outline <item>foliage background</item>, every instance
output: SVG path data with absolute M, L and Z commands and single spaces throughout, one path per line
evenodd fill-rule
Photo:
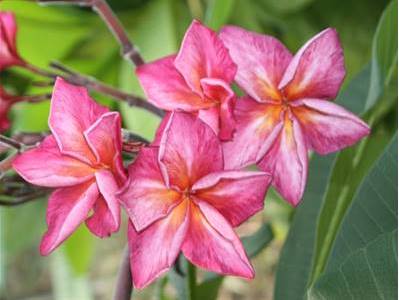
M 248 29 L 272 35 L 280 39 L 294 52 L 309 38 L 327 27 L 337 27 L 344 49 L 347 75 L 342 92 L 336 101 L 364 117 L 372 126 L 372 135 L 357 146 L 337 154 L 324 157 L 313 155 L 310 166 L 310 175 L 304 201 L 295 212 L 272 191 L 268 194 L 264 212 L 238 230 L 243 235 L 250 235 L 266 222 L 268 227 L 255 241 L 255 247 L 268 246 L 253 260 L 258 277 L 250 283 L 230 277 L 226 279 L 219 294 L 219 299 L 351 299 L 391 299 L 396 293 L 397 242 L 395 230 L 397 226 L 397 149 L 396 145 L 397 117 L 397 2 L 366 0 L 186 0 L 109 0 L 110 4 L 126 27 L 133 41 L 138 45 L 145 60 L 149 61 L 177 51 L 184 32 L 194 16 L 217 30 L 224 24 L 235 24 Z M 110 299 L 120 258 L 127 236 L 124 230 L 107 240 L 94 239 L 83 227 L 63 246 L 48 258 L 39 257 L 38 246 L 41 236 L 45 229 L 45 199 L 16 208 L 0 209 L 0 299 Z M 72 7 L 41 7 L 32 1 L 0 1 L 0 10 L 10 10 L 16 13 L 19 26 L 18 45 L 23 58 L 45 68 L 51 60 L 57 60 L 83 73 L 89 74 L 127 91 L 142 95 L 132 67 L 120 58 L 118 45 L 99 18 L 88 9 Z M 10 132 L 25 131 L 41 131 L 47 129 L 48 102 L 37 104 L 19 104 L 12 110 L 13 126 Z M 96 99 L 121 112 L 124 118 L 124 126 L 151 139 L 160 120 L 139 109 L 134 109 L 99 95 L 93 95 Z M 45 91 L 31 85 L 31 75 L 18 69 L 13 69 L 1 75 L 1 83 L 11 91 L 28 94 Z M 179 294 L 164 279 L 143 292 L 135 292 L 134 299 L 172 299 Z M 199 299 L 212 299 L 212 293 L 219 282 L 211 281 Z M 387 7 L 384 19 L 379 22 L 381 16 Z M 173 273 L 168 280 L 174 284 Z M 262 245 L 256 245 L 256 241 L 263 241 Z

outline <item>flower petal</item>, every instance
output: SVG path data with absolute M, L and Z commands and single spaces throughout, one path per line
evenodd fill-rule
M 0 12 L 0 70 L 4 69 L 13 65 L 17 65 L 22 63 L 22 61 L 18 54 L 16 46 L 16 37 L 17 27 L 14 14 L 10 12 Z
M 47 255 L 62 243 L 65 239 L 69 237 L 78 226 L 86 219 L 89 212 L 92 208 L 99 195 L 97 186 L 93 180 L 85 183 L 71 187 L 57 189 L 52 194 L 49 199 L 46 218 L 48 227 L 48 230 L 43 237 L 40 247 L 40 253 L 43 255 Z
M 294 117 L 290 116 L 286 113 L 284 125 L 278 137 L 263 158 L 258 164 L 263 171 L 271 173 L 273 177 L 272 183 L 283 197 L 290 203 L 295 206 L 299 203 L 303 195 L 306 183 L 308 164 L 308 160 L 306 142 L 299 123 Z
M 235 130 L 235 124 L 234 113 L 233 113 L 236 101 L 235 95 L 232 89 L 224 81 L 217 79 L 209 78 L 201 79 L 201 86 L 206 97 L 207 97 L 215 101 L 219 104 L 218 115 L 218 126 L 215 131 L 214 127 L 216 122 L 211 122 L 209 123 L 205 121 L 208 125 L 212 127 L 221 140 L 230 140 L 232 137 Z M 205 120 L 202 113 L 202 119 L 200 113 L 200 119 Z
M 202 92 L 200 80 L 207 77 L 210 78 L 220 79 L 228 83 L 232 82 L 237 71 L 237 67 L 229 55 L 228 51 L 215 32 L 201 24 L 198 20 L 194 20 L 191 24 L 185 35 L 179 52 L 174 62 L 175 65 L 193 91 L 201 96 Z
M 27 151 L 17 157 L 13 162 L 13 168 L 27 181 L 33 184 L 48 187 L 63 187 L 70 186 L 85 182 L 94 176 L 95 169 L 94 169 L 77 159 L 61 154 L 54 138 L 52 134 L 44 139 L 42 143 L 36 148 Z
M 207 270 L 227 275 L 234 275 L 246 278 L 254 278 L 254 271 L 248 259 L 241 242 L 230 225 L 226 220 L 215 208 L 203 201 L 196 201 L 196 204 L 190 203 L 190 223 L 185 240 L 182 247 L 182 251 L 189 261 L 198 266 Z
M 171 111 L 176 110 L 181 110 L 190 112 L 213 106 L 213 103 L 205 100 L 198 94 L 194 93 L 186 83 L 184 79 L 173 64 L 175 56 L 169 56 L 140 66 L 136 69 L 136 73 L 148 99 L 151 102 L 156 106 L 162 109 Z
M 164 179 L 167 186 L 175 186 L 183 190 L 190 186 L 200 178 L 209 173 L 221 170 L 223 167 L 222 147 L 217 137 L 210 127 L 194 116 L 184 113 L 175 113 L 170 117 L 169 122 L 166 126 L 161 139 L 159 151 L 159 159 L 161 171 Z
M 138 233 L 130 221 L 129 224 L 128 236 L 130 253 L 130 259 L 133 282 L 135 287 L 140 289 L 145 287 L 169 269 L 174 263 L 179 253 L 187 231 L 188 224 L 187 201 L 183 201 L 175 208 L 174 208 L 168 216 L 159 220 L 143 231 Z
M 303 99 L 296 102 L 297 107 L 293 110 L 301 125 L 304 130 L 309 146 L 317 152 L 321 154 L 326 154 L 337 151 L 354 144 L 362 138 L 366 136 L 370 133 L 370 127 L 355 115 L 341 107 L 331 102 L 317 99 Z
M 87 225 L 94 234 L 100 237 L 105 237 L 110 235 L 110 234 L 119 230 L 120 222 L 120 207 L 118 199 L 116 196 L 118 189 L 118 185 L 113 174 L 109 171 L 104 169 L 96 172 L 95 175 L 98 188 L 102 196 L 98 199 L 94 208 L 94 213 L 86 222 Z
M 89 146 L 96 158 L 97 162 L 110 167 L 117 176 L 118 183 L 121 184 L 126 177 L 124 170 L 122 159 L 122 149 L 121 126 L 120 114 L 116 112 L 109 112 L 104 114 L 91 125 L 84 133 L 84 135 Z
M 271 176 L 263 172 L 239 171 L 223 171 L 210 174 L 202 178 L 194 184 L 192 188 L 195 192 L 195 197 L 208 203 L 218 210 L 234 228 L 239 225 L 257 212 L 263 209 L 264 201 L 268 186 L 271 182 Z
M 67 154 L 88 163 L 96 162 L 96 158 L 90 149 L 84 137 L 84 131 L 90 127 L 100 116 L 108 111 L 108 109 L 98 104 L 93 100 L 89 96 L 86 88 L 72 85 L 68 83 L 62 78 L 57 78 L 52 95 L 49 121 L 49 125 L 62 153 Z
M 262 104 L 257 102 L 248 97 L 238 99 L 235 111 L 235 116 L 237 123 L 236 128 L 236 132 L 232 141 L 223 143 L 223 148 L 225 164 L 225 169 L 238 169 L 256 163 L 259 156 L 262 157 L 276 137 L 280 130 L 283 123 L 281 116 L 282 109 L 280 105 Z
M 297 53 L 292 60 L 285 73 L 279 85 L 279 89 L 284 89 L 284 93 L 288 99 L 292 100 L 304 98 L 310 98 L 331 99 L 335 98 L 344 79 L 345 75 L 345 70 L 343 52 L 336 29 L 328 28 L 321 32 L 306 43 Z
M 231 56 L 238 67 L 236 80 L 242 89 L 253 98 L 259 102 L 271 101 L 282 99 L 278 89 L 278 85 L 286 68 L 291 60 L 292 56 L 283 44 L 276 39 L 272 37 L 255 33 L 233 26 L 224 26 L 220 34 L 220 37 L 228 49 Z
M 133 164 L 129 166 L 129 179 L 117 197 L 119 198 L 135 227 L 139 232 L 156 221 L 168 215 L 173 208 L 179 203 L 180 195 L 177 191 L 167 188 L 165 184 L 160 170 L 158 164 L 158 149 L 154 147 L 142 148 Z

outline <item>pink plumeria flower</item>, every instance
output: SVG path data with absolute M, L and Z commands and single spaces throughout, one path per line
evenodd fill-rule
M 118 195 L 131 220 L 128 232 L 131 255 L 131 268 L 135 287 L 142 288 L 149 284 L 172 266 L 181 251 L 193 264 L 211 271 L 250 278 L 254 277 L 254 272 L 240 241 L 232 228 L 239 225 L 251 216 L 263 208 L 265 194 L 271 180 L 267 173 L 247 171 L 225 171 L 223 167 L 223 157 L 221 143 L 210 127 L 194 116 L 186 113 L 172 113 L 159 136 L 159 147 L 153 146 L 142 149 L 134 163 L 129 168 L 129 179 L 119 195 Z
M 330 28 L 323 31 L 312 38 L 294 56 L 275 38 L 250 32 L 233 26 L 227 26 L 222 31 L 220 36 L 238 67 L 236 81 L 249 96 L 239 100 L 235 112 L 237 123 L 237 131 L 232 141 L 224 144 L 226 168 L 237 168 L 256 163 L 263 170 L 273 174 L 273 184 L 284 198 L 293 205 L 298 205 L 303 195 L 307 178 L 308 162 L 308 150 L 313 150 L 320 154 L 331 153 L 353 144 L 370 133 L 369 126 L 353 114 L 328 100 L 336 97 L 345 75 L 343 53 L 336 30 Z
M 28 151 L 17 157 L 13 163 L 15 170 L 27 181 L 33 184 L 56 189 L 49 198 L 47 213 L 48 230 L 43 237 L 40 248 L 41 255 L 47 255 L 63 242 L 84 220 L 92 233 L 100 237 L 105 237 L 118 230 L 120 223 L 120 206 L 114 193 L 124 184 L 126 177 L 122 162 L 121 150 L 122 146 L 121 137 L 121 123 L 119 113 L 111 112 L 91 99 L 85 88 L 73 86 L 61 79 L 57 79 L 52 96 L 49 124 L 52 134 L 46 138 L 38 147 Z M 92 210 L 92 216 L 88 216 Z
M 137 70 L 137 75 L 149 101 L 160 108 L 169 111 L 183 111 L 193 113 L 210 126 L 219 137 L 224 140 L 231 139 L 235 126 L 233 111 L 236 99 L 234 93 L 230 87 L 236 73 L 236 66 L 230 57 L 228 51 L 214 32 L 197 21 L 193 21 L 186 33 L 178 54 L 166 57 L 145 65 L 140 66 Z
M 23 64 L 23 60 L 19 56 L 16 46 L 16 39 L 17 27 L 14 14 L 10 12 L 0 12 L 0 71 L 6 68 L 11 66 Z

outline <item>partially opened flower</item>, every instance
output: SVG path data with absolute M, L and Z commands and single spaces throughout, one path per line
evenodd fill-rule
M 3 132 L 7 130 L 10 126 L 10 122 L 8 118 L 8 114 L 11 107 L 15 102 L 15 98 L 7 93 L 0 85 L 0 132 Z
M 118 112 L 109 112 L 108 109 L 98 104 L 90 98 L 85 88 L 73 86 L 61 79 L 57 79 L 52 96 L 49 124 L 52 134 L 46 138 L 38 147 L 28 151 L 17 157 L 13 163 L 15 170 L 27 181 L 33 184 L 47 187 L 56 188 L 49 199 L 47 214 L 48 230 L 44 236 L 40 248 L 42 254 L 47 255 L 59 245 L 84 221 L 90 230 L 99 237 L 105 237 L 118 230 L 120 223 L 120 207 L 118 201 L 115 197 L 115 193 L 124 182 L 126 178 L 122 162 L 121 151 L 122 146 L 120 117 Z
M 20 57 L 17 50 L 16 45 L 16 39 L 17 27 L 14 14 L 10 12 L 0 12 L 0 71 L 8 67 L 15 65 L 19 65 L 24 62 Z
M 185 36 L 178 54 L 166 57 L 145 65 L 140 66 L 137 70 L 137 74 L 149 101 L 160 108 L 169 111 L 183 111 L 195 114 L 212 128 L 221 139 L 226 140 L 231 138 L 235 128 L 235 121 L 233 115 L 233 109 L 236 101 L 234 93 L 230 87 L 236 73 L 236 66 L 230 58 L 228 51 L 214 32 L 197 21 L 193 21 Z
M 369 127 L 355 115 L 328 100 L 336 97 L 345 75 L 343 52 L 336 31 L 330 28 L 323 31 L 307 42 L 294 56 L 277 40 L 271 37 L 250 32 L 229 25 L 223 29 L 220 35 L 238 67 L 236 81 L 249 96 L 238 101 L 235 113 L 237 120 L 237 131 L 233 141 L 224 144 L 226 168 L 237 168 L 255 163 L 263 170 L 273 174 L 273 183 L 282 196 L 292 204 L 297 205 L 302 197 L 306 183 L 308 164 L 308 150 L 313 150 L 320 154 L 325 154 L 336 151 L 353 144 L 369 133 Z
M 217 137 L 210 127 L 194 116 L 184 113 L 173 113 L 160 134 L 159 147 L 153 146 L 141 150 L 136 160 L 129 168 L 129 178 L 119 197 L 131 220 L 129 227 L 129 242 L 131 254 L 131 266 L 134 285 L 138 288 L 143 288 L 171 267 L 181 251 L 193 264 L 208 270 L 224 274 L 238 275 L 247 278 L 253 278 L 254 272 L 241 243 L 232 228 L 239 225 L 255 213 L 263 208 L 264 197 L 270 181 L 270 176 L 263 172 L 241 171 L 225 171 L 223 167 L 222 147 Z

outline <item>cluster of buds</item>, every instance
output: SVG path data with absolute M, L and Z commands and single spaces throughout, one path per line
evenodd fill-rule
M 49 199 L 47 214 L 48 229 L 42 240 L 40 250 L 43 255 L 51 253 L 84 222 L 92 233 L 103 238 L 117 231 L 120 226 L 120 211 L 122 206 L 129 217 L 128 239 L 133 283 L 138 288 L 143 288 L 169 269 L 181 252 L 193 264 L 210 271 L 249 278 L 254 277 L 254 270 L 234 229 L 263 208 L 265 196 L 270 185 L 274 186 L 284 199 L 294 206 L 300 203 L 306 186 L 309 151 L 326 154 L 351 146 L 369 133 L 369 126 L 356 116 L 330 101 L 336 97 L 345 75 L 343 53 L 336 30 L 328 28 L 312 38 L 294 55 L 277 39 L 228 25 L 219 34 L 194 20 L 186 33 L 178 53 L 138 67 L 136 71 L 149 102 L 166 112 L 152 143 L 141 148 L 135 160 L 125 169 L 122 159 L 121 119 L 118 112 L 112 112 L 95 102 L 84 87 L 77 87 L 60 78 L 56 81 L 52 95 L 49 122 L 51 133 L 39 146 L 23 153 L 14 160 L 13 167 L 26 181 L 34 185 L 55 189 Z M 10 15 L 5 14 L 2 20 L 0 35 L 8 44 L 0 50 L 0 67 L 23 63 L 15 49 L 15 23 Z M 235 81 L 246 95 L 238 98 L 231 86 Z M 244 168 L 256 164 L 260 171 L 249 171 Z

